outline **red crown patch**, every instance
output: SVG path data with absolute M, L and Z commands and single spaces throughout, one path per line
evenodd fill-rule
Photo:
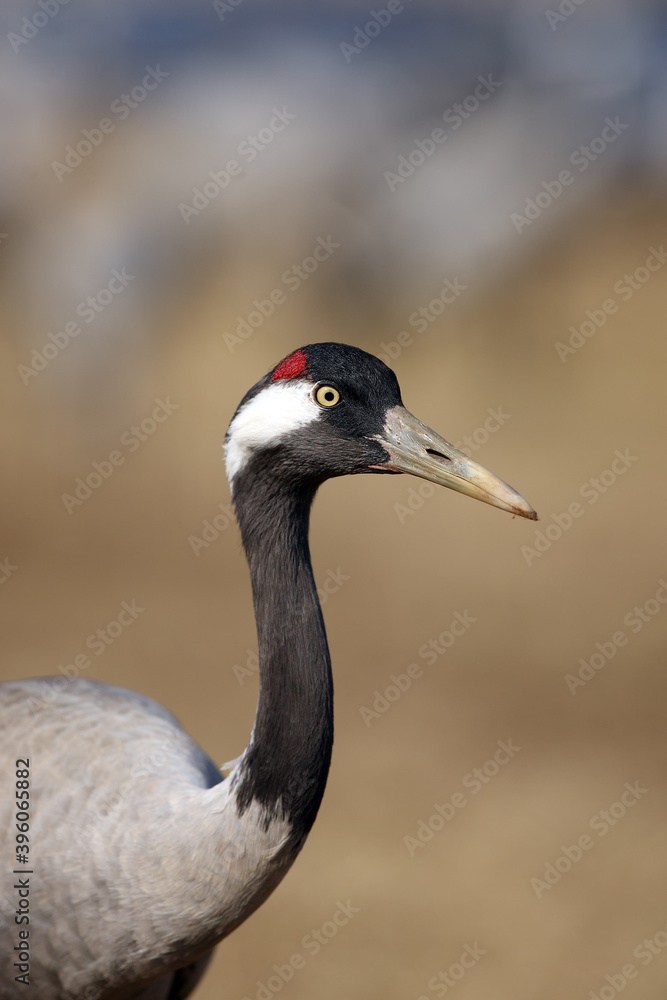
M 307 357 L 303 350 L 298 349 L 282 361 L 275 370 L 271 377 L 271 381 L 291 379 L 304 374 L 307 368 Z

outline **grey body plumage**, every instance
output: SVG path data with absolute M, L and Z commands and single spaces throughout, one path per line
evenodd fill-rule
M 290 863 L 284 851 L 289 824 L 274 820 L 266 831 L 253 812 L 239 818 L 230 795 L 235 782 L 233 774 L 222 782 L 220 772 L 171 715 L 157 703 L 132 692 L 82 679 L 68 681 L 59 691 L 42 679 L 1 685 L 0 718 L 4 748 L 16 748 L 31 761 L 32 780 L 31 813 L 32 865 L 30 908 L 31 982 L 37 983 L 43 1000 L 96 997 L 113 1000 L 154 995 L 137 991 L 137 984 L 171 979 L 174 971 L 202 957 L 255 907 L 257 895 L 267 896 Z M 2 948 L 2 1000 L 25 996 L 25 986 L 14 981 L 11 950 Z M 11 915 L 15 907 L 11 860 L 5 850 L 0 912 Z M 0 804 L 2 830 L 11 831 L 13 804 L 5 795 Z

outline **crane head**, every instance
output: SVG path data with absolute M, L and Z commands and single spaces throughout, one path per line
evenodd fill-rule
M 403 405 L 398 381 L 393 371 L 378 358 L 358 348 L 338 343 L 320 343 L 302 347 L 285 358 L 251 388 L 242 400 L 230 424 L 225 441 L 227 473 L 233 492 L 249 469 L 282 481 L 296 489 L 301 485 L 316 486 L 328 478 L 357 473 L 390 474 L 407 473 L 457 491 L 516 515 L 537 520 L 537 513 L 514 489 L 450 444 L 410 413 Z

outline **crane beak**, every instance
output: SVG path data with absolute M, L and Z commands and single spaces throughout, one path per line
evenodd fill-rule
M 458 450 L 415 417 L 402 406 L 395 406 L 387 411 L 383 433 L 374 437 L 390 455 L 389 462 L 373 468 L 410 474 L 452 489 L 511 513 L 537 521 L 538 515 L 522 496 L 500 479 Z

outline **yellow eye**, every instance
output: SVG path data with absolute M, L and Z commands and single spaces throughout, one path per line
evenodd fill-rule
M 324 407 L 331 407 L 336 405 L 340 399 L 340 394 L 337 389 L 329 385 L 321 385 L 316 387 L 314 395 L 318 404 Z

